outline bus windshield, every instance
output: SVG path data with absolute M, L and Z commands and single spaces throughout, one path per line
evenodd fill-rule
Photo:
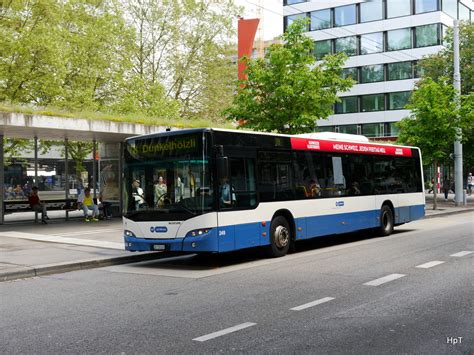
M 195 134 L 175 135 L 137 139 L 127 141 L 125 148 L 124 184 L 125 216 L 136 221 L 184 220 L 213 210 L 214 204 L 213 200 L 211 174 L 209 172 L 209 158 L 206 147 L 205 132 L 200 132 Z

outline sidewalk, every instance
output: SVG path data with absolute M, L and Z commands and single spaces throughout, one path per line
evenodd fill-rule
M 78 219 L 67 221 L 63 219 L 51 220 L 48 225 L 36 224 L 31 220 L 20 223 L 0 225 L 0 282 L 5 281 L 85 269 L 136 262 L 158 258 L 163 254 L 159 252 L 133 253 L 128 252 L 123 249 L 122 223 L 120 217 L 110 221 L 101 221 L 94 223 L 87 223 Z M 426 218 L 436 218 L 466 212 L 474 213 L 474 196 L 470 196 L 467 207 L 455 207 L 452 201 L 453 195 L 450 196 L 451 201 L 444 201 L 444 196 L 439 196 L 437 211 L 432 210 L 433 195 L 427 195 Z

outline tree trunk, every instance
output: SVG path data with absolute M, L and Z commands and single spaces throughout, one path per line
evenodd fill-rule
M 437 168 L 437 160 L 436 158 L 433 162 L 434 172 L 434 176 L 435 176 L 434 180 L 433 189 L 433 210 L 436 210 L 437 208 L 437 196 L 438 182 L 438 178 L 437 173 L 438 175 Z

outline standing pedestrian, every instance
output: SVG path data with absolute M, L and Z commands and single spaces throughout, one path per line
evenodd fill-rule
M 445 198 L 445 201 L 449 200 L 448 199 L 448 195 L 450 188 L 450 181 L 446 175 L 445 174 L 443 181 L 443 185 L 442 185 Z
M 472 194 L 472 187 L 474 184 L 474 180 L 473 176 L 471 172 L 469 172 L 467 180 L 467 192 L 469 196 Z

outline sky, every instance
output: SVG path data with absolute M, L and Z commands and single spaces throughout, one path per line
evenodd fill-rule
M 245 8 L 245 12 L 241 16 L 247 19 L 248 18 L 256 18 L 256 10 L 260 2 L 261 5 L 264 19 L 263 18 L 264 32 L 264 40 L 269 40 L 282 34 L 283 28 L 282 12 L 283 12 L 282 0 L 235 0 L 236 4 Z

